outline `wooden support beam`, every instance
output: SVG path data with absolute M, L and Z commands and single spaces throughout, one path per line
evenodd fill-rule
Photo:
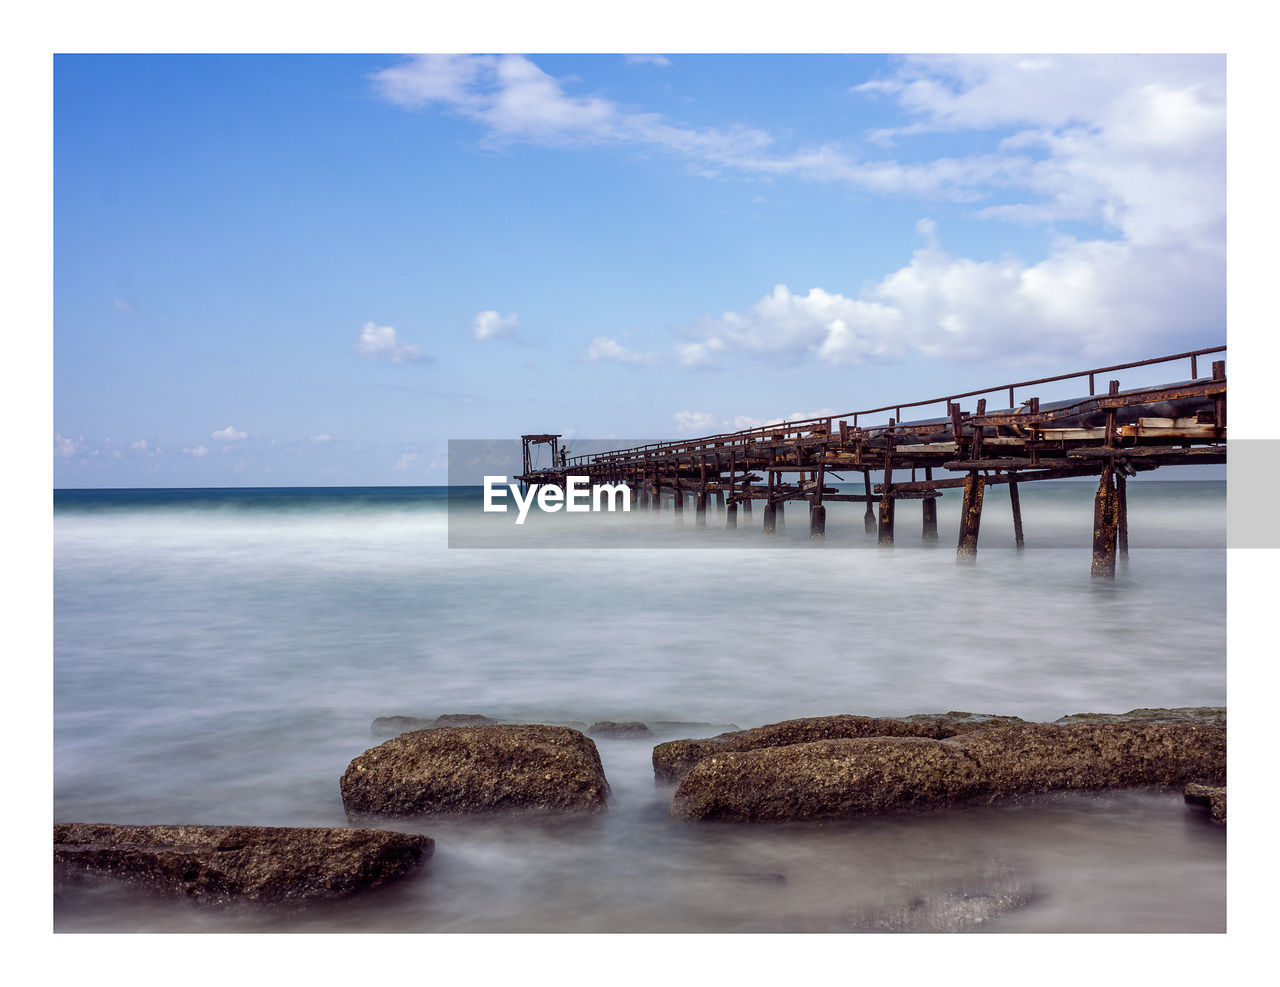
M 818 503 L 811 506 L 810 513 L 810 540 L 823 540 L 825 536 L 826 508 L 823 504 Z
M 700 485 L 696 495 L 695 510 L 695 527 L 706 527 L 707 499 L 707 472 L 705 458 L 700 465 Z
M 941 466 L 945 469 L 955 471 L 966 471 L 974 469 L 991 470 L 1017 470 L 1034 468 L 1031 460 L 1027 458 L 988 458 L 977 460 L 956 460 L 944 462 Z
M 873 499 L 870 475 L 870 471 L 864 471 L 864 485 L 866 505 L 866 510 L 864 516 L 864 530 L 866 534 L 872 534 L 877 532 L 877 524 L 876 517 L 871 505 Z
M 725 513 L 727 530 L 737 529 L 737 503 L 734 497 L 734 490 L 736 467 L 736 454 L 731 452 L 730 457 L 728 486 L 729 494 Z
M 922 502 L 922 539 L 925 543 L 938 541 L 937 518 L 937 500 L 935 496 L 925 496 Z M 932 467 L 925 467 L 925 478 L 926 482 L 932 481 Z
M 1225 428 L 1227 423 L 1226 410 L 1226 398 L 1225 391 L 1214 396 L 1213 403 L 1215 428 Z M 1225 361 L 1214 361 L 1212 365 L 1212 376 L 1215 381 L 1222 381 L 1225 389 Z
M 1019 483 L 1097 475 L 1099 465 L 1082 462 L 1078 466 L 1074 464 L 1068 466 L 1048 468 L 1040 470 L 1018 472 L 1017 477 Z M 966 476 L 914 483 L 901 483 L 895 484 L 894 496 L 901 499 L 911 493 L 917 493 L 965 487 L 968 481 Z M 1155 469 L 1158 464 L 1139 460 L 1128 464 L 1137 472 L 1143 472 Z M 1009 483 L 1009 473 L 985 477 L 985 482 L 987 486 Z M 880 485 L 875 487 L 879 491 Z
M 1018 551 L 1024 550 L 1024 539 L 1018 487 L 1016 479 L 1011 475 L 1009 481 L 1009 490 L 1013 521 L 1016 547 Z
M 1114 578 L 1116 559 L 1118 512 L 1118 497 L 1112 469 L 1109 465 L 1102 470 L 1097 492 L 1095 496 L 1093 541 L 1091 578 Z
M 822 504 L 823 498 L 825 478 L 824 471 L 820 468 L 815 475 L 816 489 L 812 495 L 813 500 L 810 512 L 810 540 L 825 540 L 826 507 Z
M 877 544 L 882 547 L 892 547 L 894 539 L 894 514 L 895 502 L 891 495 L 893 466 L 891 453 L 886 451 L 883 489 L 884 493 L 879 505 L 877 537 Z
M 963 561 L 974 560 L 976 556 L 985 481 L 983 475 L 974 470 L 964 479 L 964 498 L 961 514 L 959 540 L 957 550 L 957 559 Z
M 1073 460 L 1110 460 L 1113 456 L 1118 459 L 1177 457 L 1197 461 L 1214 460 L 1219 457 L 1225 458 L 1227 451 L 1225 446 L 1217 445 L 1188 447 L 1165 445 L 1159 446 L 1142 446 L 1118 449 L 1109 449 L 1097 447 L 1090 447 L 1068 450 L 1067 458 Z
M 1107 407 L 1104 443 L 1104 447 L 1111 448 L 1115 446 L 1117 437 L 1116 423 L 1117 407 Z M 1108 395 L 1114 398 L 1119 394 L 1119 380 L 1110 380 Z
M 891 497 L 884 497 L 879 501 L 877 535 L 877 545 L 892 548 L 894 540 L 894 528 L 895 500 Z
M 1118 558 L 1127 562 L 1128 558 L 1127 491 L 1127 479 L 1123 473 L 1117 472 L 1115 478 L 1117 497 L 1117 538 L 1118 542 L 1117 551 Z

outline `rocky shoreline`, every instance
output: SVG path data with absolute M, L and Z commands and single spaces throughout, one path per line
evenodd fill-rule
M 1196 707 L 1073 714 L 1052 723 L 1032 723 L 1013 716 L 956 712 L 885 718 L 844 714 L 793 720 L 655 744 L 651 755 L 656 785 L 673 787 L 669 812 L 672 820 L 762 823 L 835 820 L 964 805 L 984 805 L 1046 792 L 1152 787 L 1182 790 L 1188 805 L 1207 807 L 1214 823 L 1226 823 L 1226 710 Z M 506 814 L 545 817 L 605 812 L 611 792 L 593 736 L 609 743 L 630 744 L 678 732 L 710 732 L 716 725 L 673 721 L 517 724 L 478 714 L 446 714 L 432 719 L 407 716 L 379 717 L 371 726 L 372 735 L 395 734 L 352 759 L 338 784 L 351 829 L 60 823 L 53 828 L 56 882 L 110 881 L 199 903 L 223 906 L 237 902 L 280 904 L 338 898 L 405 878 L 433 854 L 434 841 L 426 835 L 360 827 L 442 816 Z
M 403 878 L 432 856 L 435 842 L 428 836 L 368 829 L 169 825 L 137 826 L 105 824 L 67 823 L 54 825 L 54 885 L 114 882 L 215 907 L 243 902 L 285 904 L 341 898 Z

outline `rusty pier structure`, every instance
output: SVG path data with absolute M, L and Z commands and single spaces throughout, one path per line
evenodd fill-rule
M 1161 467 L 1226 463 L 1226 346 L 1204 349 L 841 414 L 769 425 L 686 440 L 653 443 L 591 455 L 571 456 L 559 446 L 559 434 L 523 435 L 524 469 L 519 482 L 564 487 L 568 476 L 587 476 L 591 483 L 627 483 L 635 510 L 693 512 L 696 526 L 705 526 L 712 501 L 730 530 L 752 518 L 753 505 L 760 502 L 763 534 L 773 534 L 785 525 L 787 505 L 807 507 L 810 539 L 824 539 L 828 502 L 864 503 L 863 530 L 883 547 L 895 544 L 898 501 L 920 501 L 922 540 L 938 541 L 937 499 L 952 490 L 962 496 L 956 558 L 966 562 L 975 559 L 986 487 L 1008 484 L 1016 548 L 1025 546 L 1018 486 L 1032 482 L 1096 475 L 1091 576 L 1110 579 L 1128 551 L 1127 478 Z M 1123 389 L 1107 374 L 1151 366 L 1166 367 L 1171 382 Z M 1063 381 L 1079 382 L 1079 397 L 1042 402 L 1034 390 Z M 530 453 L 543 443 L 551 447 L 551 465 L 534 470 Z M 862 493 L 843 492 L 830 482 L 854 483 L 860 473 Z

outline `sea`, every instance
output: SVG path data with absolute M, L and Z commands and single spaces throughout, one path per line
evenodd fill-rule
M 858 503 L 829 503 L 824 541 L 811 541 L 804 510 L 789 504 L 780 531 L 766 536 L 759 505 L 731 531 L 714 505 L 704 527 L 687 511 L 538 515 L 516 530 L 513 515 L 482 513 L 480 490 L 437 487 L 54 491 L 54 820 L 70 822 L 347 826 L 337 782 L 350 760 L 381 741 L 370 730 L 375 717 L 474 714 L 521 722 L 661 724 L 650 739 L 595 738 L 613 792 L 607 812 L 589 819 L 433 818 L 385 824 L 434 837 L 435 856 L 409 880 L 308 911 L 211 911 L 109 886 L 55 890 L 53 928 L 65 932 L 1214 932 L 1226 929 L 1226 832 L 1172 791 L 1143 790 L 1047 795 L 994 806 L 816 824 L 688 824 L 669 819 L 672 786 L 655 783 L 650 758 L 654 742 L 838 712 L 882 716 L 961 710 L 1050 721 L 1067 714 L 1226 704 L 1226 483 L 1139 478 L 1128 483 L 1129 551 L 1112 581 L 1090 579 L 1093 484 L 1071 481 L 1021 486 L 1025 550 L 1016 550 L 1006 487 L 988 489 L 976 560 L 956 561 L 959 497 L 951 491 L 938 502 L 938 542 L 922 540 L 919 502 L 898 502 L 894 546 L 879 547 Z

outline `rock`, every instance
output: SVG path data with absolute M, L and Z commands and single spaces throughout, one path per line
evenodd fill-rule
M 1225 781 L 1226 741 L 1224 728 L 1191 723 L 1051 724 L 1022 723 L 984 728 L 942 740 L 902 737 L 845 738 L 742 751 L 723 751 L 697 762 L 675 791 L 671 812 L 675 818 L 757 821 L 840 818 L 894 810 L 931 807 L 962 802 L 985 804 L 1005 797 L 1056 790 L 1182 785 L 1191 780 Z
M 1016 718 L 964 713 L 918 714 L 904 718 L 880 718 L 846 715 L 794 719 L 747 730 L 723 734 L 703 740 L 676 740 L 654 746 L 653 757 L 655 778 L 661 782 L 678 782 L 693 766 L 706 757 L 729 751 L 743 751 L 830 739 L 876 737 L 922 737 L 942 739 L 964 731 L 989 726 L 992 721 L 1022 722 Z
M 626 738 L 641 738 L 655 736 L 646 724 L 639 722 L 623 722 L 601 721 L 592 725 L 588 732 L 593 736 L 604 736 Z
M 380 738 L 390 737 L 409 731 L 427 728 L 431 726 L 431 721 L 415 717 L 400 715 L 375 718 L 372 722 L 370 730 L 372 736 Z
M 431 724 L 433 728 L 489 725 L 498 724 L 502 721 L 478 714 L 445 714 L 437 717 Z
M 238 902 L 282 903 L 337 898 L 402 877 L 433 854 L 433 841 L 428 836 L 366 829 L 163 825 L 142 826 L 77 823 L 54 824 L 55 879 L 61 883 L 104 879 L 212 905 L 226 905 Z
M 578 730 L 548 725 L 492 725 L 426 729 L 399 735 L 353 759 L 340 781 L 340 789 L 349 820 L 380 816 L 417 816 L 429 814 L 510 811 L 545 813 L 604 810 L 610 791 L 595 744 Z
M 1204 805 L 1209 807 L 1211 816 L 1214 821 L 1225 823 L 1226 819 L 1226 787 L 1193 783 L 1187 785 L 1184 790 L 1184 799 L 1189 803 Z
M 671 813 L 676 818 L 706 820 L 774 821 L 850 817 L 918 804 L 930 805 L 957 800 L 975 793 L 980 785 L 977 766 L 956 748 L 925 738 L 865 737 L 817 741 L 745 751 L 728 751 L 700 760 L 684 777 L 675 793 Z
M 1083 722 L 1101 723 L 1148 722 L 1192 722 L 1226 727 L 1227 723 L 1226 707 L 1183 707 L 1181 708 L 1138 708 L 1122 714 L 1094 713 L 1083 713 L 1064 716 L 1053 722 L 1060 724 Z
M 989 863 L 984 869 L 967 880 L 952 886 L 916 886 L 906 895 L 892 890 L 878 907 L 860 909 L 851 916 L 850 923 L 853 930 L 875 932 L 966 932 L 982 929 L 1005 913 L 1030 904 L 1034 896 L 1009 868 Z
M 741 731 L 740 727 L 735 724 L 717 724 L 695 721 L 655 721 L 650 725 L 654 731 L 660 733 L 670 733 L 681 732 L 690 733 L 702 731 L 708 734 Z
M 913 714 L 902 718 L 909 722 L 933 722 L 958 728 L 957 732 L 980 726 L 989 726 L 1005 723 L 1025 723 L 1020 717 L 994 714 L 978 714 L 960 711 L 950 711 L 945 713 Z
M 401 715 L 375 718 L 371 725 L 371 735 L 382 738 L 395 736 L 402 733 L 416 730 L 457 726 L 470 726 L 496 724 L 503 722 L 478 714 L 446 714 L 437 717 L 433 720 Z

